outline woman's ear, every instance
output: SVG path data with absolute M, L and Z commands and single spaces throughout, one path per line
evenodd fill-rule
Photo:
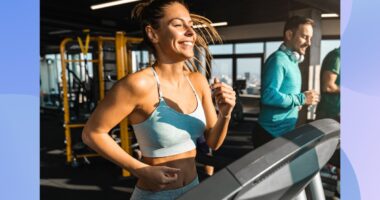
M 293 35 L 293 31 L 289 29 L 290 30 L 286 30 L 285 34 L 285 38 L 288 42 L 289 41 L 292 39 Z
M 158 36 L 156 32 L 151 25 L 149 25 L 145 27 L 145 31 L 146 31 L 148 37 L 152 43 L 158 43 Z

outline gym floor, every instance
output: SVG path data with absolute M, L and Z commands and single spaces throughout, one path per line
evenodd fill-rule
M 40 147 L 40 200 L 48 200 L 52 199 L 57 200 L 81 200 L 85 199 L 98 200 L 111 199 L 109 200 L 129 199 L 137 179 L 134 177 L 122 177 L 120 168 L 105 159 L 98 157 L 89 159 L 90 165 L 80 160 L 78 166 L 74 167 L 66 164 L 65 159 L 64 130 L 62 126 L 62 117 L 57 110 L 46 109 L 42 109 L 40 119 Z M 231 126 L 229 133 L 223 145 L 218 151 L 214 153 L 215 156 L 230 162 L 239 158 L 253 149 L 251 138 L 251 131 L 254 125 L 253 121 L 247 121 Z M 200 182 L 209 176 L 204 173 L 202 164 L 198 164 L 197 166 Z M 333 193 L 327 189 L 325 190 L 326 198 L 330 200 Z

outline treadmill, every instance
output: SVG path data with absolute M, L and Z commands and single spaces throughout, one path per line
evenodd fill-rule
M 308 195 L 309 199 L 318 200 L 324 200 L 325 198 L 319 171 L 329 160 L 338 146 L 340 133 L 340 124 L 334 120 L 330 119 L 322 119 L 304 125 L 280 137 L 275 139 L 243 156 L 204 181 L 178 198 L 180 200 L 211 200 L 216 199 L 225 200 L 229 199 L 240 200 L 300 200 L 307 199 L 305 189 L 308 185 Z

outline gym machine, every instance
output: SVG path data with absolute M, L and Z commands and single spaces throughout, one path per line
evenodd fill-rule
M 302 200 L 307 199 L 305 191 L 306 186 L 309 192 L 308 195 L 312 200 L 323 200 L 325 199 L 319 172 L 331 157 L 336 149 L 339 142 L 340 131 L 340 127 L 339 123 L 331 119 L 321 119 L 302 126 L 256 149 L 219 171 L 214 175 L 200 183 L 200 184 L 177 199 L 183 200 L 191 200 L 195 199 L 204 200 L 212 199 L 259 200 L 287 200 L 291 199 L 296 200 Z
M 81 38 L 77 36 L 77 41 L 72 38 L 66 38 L 60 43 L 60 48 L 62 71 L 62 87 L 64 119 L 63 125 L 65 130 L 66 154 L 66 161 L 75 167 L 78 158 L 83 158 L 86 162 L 88 157 L 99 156 L 95 153 L 89 153 L 79 154 L 73 152 L 72 137 L 72 129 L 83 128 L 88 116 L 84 116 L 83 120 L 75 121 L 71 116 L 70 118 L 72 104 L 78 103 L 79 95 L 72 94 L 70 84 L 74 82 L 67 79 L 71 77 L 76 80 L 80 87 L 77 87 L 77 92 L 85 91 L 88 95 L 90 88 L 98 87 L 98 99 L 92 99 L 93 104 L 92 106 L 90 98 L 82 98 L 81 102 L 90 102 L 90 103 L 84 104 L 87 106 L 86 111 L 90 112 L 94 109 L 97 102 L 104 98 L 105 93 L 104 62 L 103 46 L 107 43 L 112 43 L 115 50 L 116 71 L 117 81 L 123 77 L 128 73 L 132 72 L 131 65 L 131 50 L 127 48 L 129 44 L 138 44 L 142 42 L 142 39 L 126 37 L 123 32 L 117 32 L 115 37 L 90 36 L 88 30 L 85 30 L 85 46 L 83 43 Z M 119 124 L 120 134 L 120 145 L 126 152 L 131 153 L 130 136 L 127 119 L 125 119 Z M 74 44 L 79 46 L 85 59 L 69 59 L 66 47 Z M 68 66 L 72 63 L 79 63 L 79 65 L 84 64 L 85 69 L 84 70 L 87 74 L 84 79 L 85 81 L 81 82 L 82 78 L 71 71 Z M 94 45 L 93 49 L 97 48 L 97 58 L 89 60 L 85 57 L 88 52 L 90 43 L 91 41 Z M 98 64 L 97 71 L 94 69 L 94 77 L 89 77 L 87 69 L 88 63 Z M 97 74 L 98 83 L 97 87 L 94 83 L 95 74 Z M 130 176 L 130 172 L 123 170 L 123 176 Z M 88 86 L 89 81 L 93 83 Z M 71 101 L 74 99 L 74 103 Z

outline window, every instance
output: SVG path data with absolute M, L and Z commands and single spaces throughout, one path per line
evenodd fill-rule
M 132 72 L 135 72 L 140 70 L 148 66 L 149 64 L 149 55 L 148 51 L 144 50 L 133 50 L 132 53 Z
M 222 82 L 226 83 L 232 86 L 233 79 L 232 72 L 232 65 L 233 67 L 232 59 L 230 58 L 214 58 L 211 63 L 212 67 L 211 81 L 215 80 L 213 79 L 216 78 L 217 78 Z
M 224 44 L 220 45 L 211 45 L 210 44 L 209 49 L 212 55 L 216 55 L 229 54 L 233 54 L 233 45 L 231 44 Z
M 61 65 L 60 54 L 46 54 L 43 59 L 40 60 L 40 90 L 41 94 L 40 99 L 40 106 L 43 107 L 57 108 L 60 104 L 60 90 L 59 86 L 61 82 Z
M 263 59 L 265 42 L 254 42 L 252 43 L 240 43 L 232 44 L 214 45 L 210 45 L 210 51 L 214 58 L 212 62 L 212 68 L 213 66 L 211 77 L 217 77 L 232 86 L 235 80 L 247 80 L 247 86 L 254 87 L 260 87 L 261 70 Z
M 246 80 L 247 82 L 247 86 L 249 85 L 260 86 L 261 76 L 261 58 L 238 58 L 236 63 L 237 67 L 237 80 Z
M 235 53 L 238 54 L 256 53 L 263 53 L 264 49 L 264 43 L 262 42 L 258 42 L 260 43 L 240 43 L 236 44 L 236 49 Z
M 270 42 L 266 42 L 265 45 L 266 45 L 265 52 L 265 60 L 274 52 L 277 50 L 278 50 L 278 49 L 282 43 L 282 41 L 274 41 Z
M 334 49 L 339 47 L 340 45 L 340 40 L 322 40 L 321 43 L 321 47 L 320 60 L 321 64 L 323 60 L 328 53 Z

